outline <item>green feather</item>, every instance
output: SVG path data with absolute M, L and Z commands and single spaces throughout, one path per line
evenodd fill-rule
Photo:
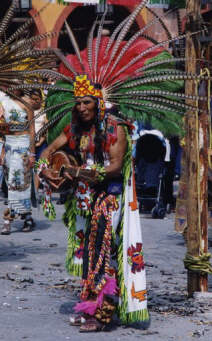
M 148 105 L 156 103 L 161 104 L 156 100 L 159 98 L 169 99 L 176 103 L 184 103 L 183 99 L 172 96 L 155 96 L 153 93 L 150 97 L 152 98 L 149 101 L 141 100 L 138 101 L 143 105 L 139 107 L 135 105 L 123 103 L 124 99 L 118 97 L 116 100 L 120 106 L 120 109 L 125 116 L 134 119 L 150 123 L 152 127 L 161 131 L 165 136 L 176 135 L 183 136 L 183 122 L 182 115 L 185 111 L 183 108 L 179 109 L 176 105 L 176 109 L 172 106 L 167 104 L 168 110 L 165 109 L 167 105 L 164 105 L 164 109 L 159 108 L 149 107 Z M 116 93 L 124 94 L 130 91 L 159 90 L 162 90 L 177 93 L 181 93 L 184 86 L 184 82 L 180 80 L 165 80 L 167 81 L 162 81 L 133 86 L 129 88 L 120 88 Z M 149 68 L 147 77 L 151 77 L 149 71 L 151 71 L 153 77 L 156 72 L 164 70 L 169 69 L 175 70 L 175 64 L 169 62 L 169 63 L 157 65 Z M 145 65 L 150 65 L 155 62 L 173 58 L 167 51 L 163 51 L 153 58 L 147 60 Z M 133 100 L 133 95 L 129 100 Z M 146 102 L 147 106 L 144 106 Z
M 52 127 L 48 129 L 48 139 L 47 139 L 49 144 L 55 140 L 61 133 L 66 126 L 70 123 L 71 119 L 72 106 L 71 104 L 67 104 L 56 110 L 48 112 L 47 117 L 48 120 L 51 120 L 54 116 L 63 111 L 70 108 L 70 111 L 58 122 Z M 71 93 L 62 91 L 61 92 L 53 90 L 49 91 L 46 102 L 46 106 L 47 108 L 56 104 L 62 103 L 73 99 L 73 92 L 71 92 L 72 89 L 73 91 L 73 85 L 69 83 L 62 81 L 57 81 L 56 86 L 65 88 L 70 89 L 70 92 Z

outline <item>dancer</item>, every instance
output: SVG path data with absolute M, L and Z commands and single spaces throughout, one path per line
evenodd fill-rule
M 156 42 L 145 34 L 145 30 L 158 21 L 166 27 L 162 19 L 155 14 L 153 19 L 126 41 L 124 39 L 137 15 L 147 6 L 148 0 L 143 0 L 135 9 L 114 31 L 109 38 L 102 36 L 105 15 L 100 21 L 96 39 L 94 34 L 98 20 L 94 24 L 88 36 L 88 45 L 84 51 L 80 51 L 70 27 L 66 24 L 66 28 L 75 50 L 75 55 L 63 56 L 61 52 L 57 54 L 61 61 L 59 72 L 65 76 L 67 80 L 56 83 L 57 90 L 49 91 L 47 101 L 48 119 L 53 121 L 64 114 L 63 120 L 53 126 L 48 132 L 49 147 L 42 153 L 38 169 L 46 187 L 46 197 L 44 201 L 45 214 L 52 219 L 55 214 L 50 203 L 50 186 L 58 189 L 60 183 L 66 179 L 70 180 L 70 195 L 65 205 L 66 211 L 63 219 L 69 231 L 66 267 L 69 273 L 73 275 L 82 276 L 82 285 L 81 300 L 74 309 L 81 315 L 71 317 L 71 324 L 80 325 L 80 332 L 102 331 L 111 320 L 117 300 L 116 310 L 123 323 L 141 322 L 149 323 L 142 237 L 135 190 L 132 160 L 129 119 L 144 121 L 166 134 L 182 134 L 183 128 L 182 114 L 188 109 L 194 111 L 198 109 L 185 103 L 186 95 L 182 92 L 184 80 L 198 77 L 176 69 L 175 62 L 185 62 L 184 57 L 174 58 L 164 48 L 170 42 L 185 38 L 185 36 L 170 38 L 162 42 Z M 65 147 L 68 153 L 75 158 L 74 166 L 62 167 L 56 178 L 52 166 L 55 152 Z M 106 109 L 108 102 L 117 106 L 114 117 Z
M 81 301 L 75 308 L 76 312 L 81 312 L 84 316 L 71 317 L 71 323 L 76 324 L 84 321 L 80 327 L 80 332 L 87 332 L 101 330 L 110 322 L 118 300 L 118 293 L 120 293 L 120 304 L 117 306 L 124 321 L 148 321 L 145 274 L 143 256 L 141 230 L 139 222 L 139 216 L 134 189 L 134 180 L 132 171 L 130 130 L 130 126 L 127 122 L 105 113 L 105 108 L 101 89 L 90 82 L 86 76 L 78 76 L 75 81 L 74 92 L 76 103 L 72 112 L 72 121 L 59 136 L 41 155 L 41 159 L 51 160 L 51 155 L 68 143 L 70 153 L 79 161 L 79 167 L 70 167 L 64 171 L 64 177 L 73 180 L 73 193 L 67 201 L 67 208 L 64 220 L 69 228 L 67 263 L 68 270 L 71 274 L 82 275 L 83 285 L 81 296 Z M 52 176 L 51 169 L 42 170 L 42 175 L 48 180 L 56 181 Z M 125 311 L 125 305 L 129 305 L 131 312 Z M 127 281 L 126 288 L 123 282 Z
M 34 224 L 31 214 L 31 195 L 32 173 L 31 169 L 34 167 L 35 158 L 34 133 L 34 126 L 32 123 L 27 130 L 26 126 L 27 122 L 33 118 L 33 114 L 32 111 L 19 101 L 11 98 L 5 94 L 1 92 L 1 104 L 3 109 L 5 122 L 10 127 L 10 131 L 4 134 L 5 143 L 4 144 L 4 159 L 3 164 L 5 177 L 8 188 L 8 207 L 4 212 L 4 223 L 1 232 L 2 235 L 9 235 L 11 231 L 11 223 L 18 214 L 24 221 L 22 232 L 31 232 Z
M 25 33 L 34 22 L 34 18 L 30 18 L 14 33 L 10 36 L 8 33 L 8 29 L 12 20 L 18 4 L 18 0 L 14 0 L 0 23 L 0 127 L 0 134 L 3 139 L 3 144 L 1 156 L 1 164 L 3 165 L 8 187 L 8 207 L 4 213 L 4 224 L 1 232 L 4 236 L 10 234 L 11 228 L 11 221 L 17 216 L 21 216 L 24 220 L 24 225 L 21 231 L 28 232 L 32 230 L 33 222 L 31 215 L 31 170 L 34 165 L 35 150 L 34 143 L 34 125 L 32 109 L 28 103 L 28 96 L 32 89 L 48 89 L 52 87 L 45 80 L 50 77 L 56 80 L 65 78 L 60 74 L 47 69 L 54 66 L 57 58 L 53 49 L 37 49 L 37 44 L 44 39 L 51 36 L 54 33 L 48 33 L 27 38 Z M 43 11 L 46 5 L 35 15 L 37 16 Z

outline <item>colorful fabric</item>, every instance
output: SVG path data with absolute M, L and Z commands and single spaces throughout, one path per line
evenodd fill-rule
M 116 296 L 120 293 L 118 309 L 121 320 L 126 323 L 148 321 L 147 298 L 145 274 L 142 245 L 142 240 L 140 223 L 134 184 L 131 171 L 132 170 L 131 157 L 131 143 L 126 127 L 125 129 L 128 142 L 128 149 L 124 159 L 123 174 L 124 181 L 123 194 L 111 194 L 108 192 L 110 180 L 104 190 L 96 189 L 90 197 L 90 204 L 92 208 L 85 215 L 83 210 L 79 210 L 77 203 L 78 199 L 75 194 L 66 202 L 66 212 L 64 216 L 64 220 L 69 229 L 68 240 L 68 247 L 66 265 L 68 270 L 71 275 L 77 275 L 83 278 L 82 284 L 81 301 L 75 307 L 76 312 L 83 312 L 92 315 L 99 314 L 104 305 L 104 299 L 106 295 Z
M 0 98 L 1 104 L 3 108 L 3 113 L 4 119 L 6 123 L 15 124 L 23 123 L 27 123 L 28 117 L 26 110 L 22 109 L 20 105 L 8 96 L 5 94 L 1 92 L 0 94 Z
M 5 177 L 8 187 L 8 207 L 18 214 L 26 214 L 31 212 L 31 182 L 32 176 L 31 169 L 29 164 L 30 146 L 30 135 L 19 135 L 13 136 L 7 135 L 5 143 L 5 152 L 4 171 Z
M 50 220 L 54 220 L 56 217 L 56 212 L 54 206 L 52 202 L 51 197 L 52 192 L 50 187 L 48 183 L 46 182 L 44 178 L 40 177 L 40 181 L 43 186 L 43 192 L 44 194 L 42 202 L 43 211 L 45 216 Z M 39 176 L 42 171 L 43 170 L 47 168 L 48 168 L 49 162 L 45 159 L 38 159 L 40 160 L 36 162 L 36 168 L 38 176 Z

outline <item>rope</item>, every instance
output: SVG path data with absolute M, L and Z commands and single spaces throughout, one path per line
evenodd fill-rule
M 187 270 L 199 273 L 203 275 L 208 274 L 212 274 L 212 267 L 209 261 L 211 257 L 211 254 L 209 253 L 201 253 L 200 256 L 195 257 L 190 255 L 187 253 L 184 260 L 184 265 Z

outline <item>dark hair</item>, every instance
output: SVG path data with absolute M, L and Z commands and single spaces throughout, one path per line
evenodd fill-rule
M 30 90 L 28 94 L 29 96 L 33 95 L 37 95 L 38 96 L 42 99 L 42 93 L 40 89 L 32 89 L 34 90 Z
M 104 131 L 102 131 L 101 127 L 101 123 L 99 119 L 98 110 L 98 101 L 99 100 L 95 99 L 96 105 L 95 112 L 96 110 L 94 122 L 95 130 L 95 135 L 94 142 L 95 146 L 94 157 L 94 161 L 95 163 L 99 163 L 103 165 L 104 161 L 104 157 L 103 152 L 104 148 L 103 147 L 106 140 L 106 136 Z M 81 122 L 79 118 L 78 111 L 76 108 L 76 104 L 72 111 L 72 115 L 74 123 L 74 130 L 75 136 L 76 148 L 74 152 L 76 158 L 82 163 L 84 161 L 81 159 L 80 152 L 80 142 L 82 134 L 84 130 L 84 126 L 82 122 Z

